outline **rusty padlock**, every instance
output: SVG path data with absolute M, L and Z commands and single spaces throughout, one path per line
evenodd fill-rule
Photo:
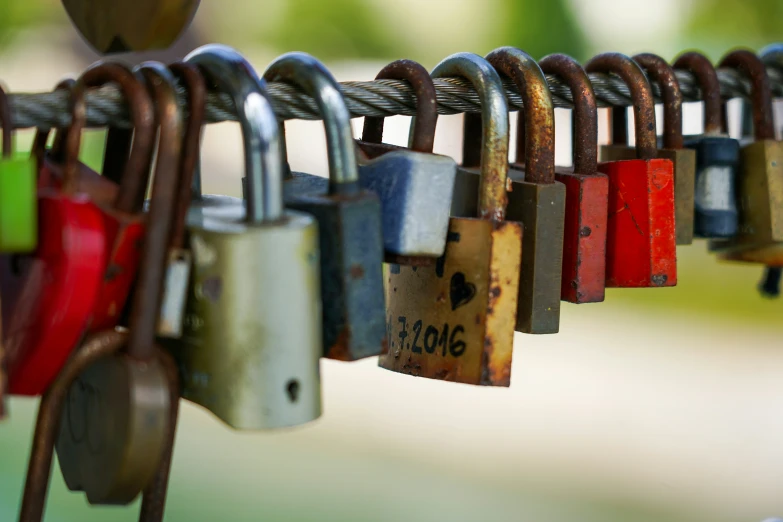
M 633 103 L 636 137 L 635 159 L 628 160 L 618 159 L 628 157 L 625 125 L 613 125 L 613 144 L 602 146 L 598 170 L 609 176 L 609 192 L 606 282 L 606 287 L 656 287 L 675 286 L 677 282 L 673 164 L 670 160 L 657 158 L 655 113 L 652 89 L 639 65 L 626 56 L 618 53 L 605 53 L 592 58 L 584 68 L 589 72 L 618 75 L 628 85 Z M 624 107 L 612 112 L 626 111 Z
M 563 265 L 561 287 L 561 299 L 573 303 L 603 302 L 605 294 L 607 214 L 609 182 L 608 177 L 597 170 L 597 138 L 598 130 L 596 101 L 592 85 L 586 72 L 573 58 L 562 54 L 552 54 L 540 60 L 539 65 L 544 73 L 556 76 L 570 88 L 574 102 L 573 117 L 573 164 L 572 168 L 556 167 L 555 179 L 566 187 L 565 217 L 563 249 Z
M 520 49 L 505 47 L 492 51 L 486 58 L 498 72 L 512 79 L 521 93 L 524 103 L 524 116 L 520 115 L 517 148 L 519 158 L 507 173 L 511 183 L 508 195 L 507 219 L 524 223 L 525 230 L 519 290 L 516 331 L 534 334 L 558 333 L 559 327 L 565 202 L 566 194 L 565 185 L 555 180 L 554 151 L 554 110 L 545 76 L 536 62 Z M 477 147 L 480 116 L 468 113 L 465 117 L 465 136 L 463 152 L 463 165 L 476 166 L 481 158 Z
M 676 70 L 686 70 L 693 74 L 695 80 L 700 89 L 703 102 L 704 128 L 702 135 L 685 137 L 685 146 L 695 150 L 697 166 L 694 195 L 694 236 L 700 238 L 726 238 L 735 235 L 738 229 L 738 206 L 735 186 L 739 167 L 740 153 L 739 141 L 729 137 L 722 128 L 721 121 L 722 104 L 719 79 L 716 71 L 709 59 L 697 52 L 686 52 L 676 59 L 673 66 Z
M 480 177 L 460 169 L 470 184 L 476 177 L 481 182 L 477 213 L 472 216 L 453 216 L 450 220 L 446 251 L 434 267 L 390 266 L 387 289 L 387 324 L 389 351 L 378 359 L 381 367 L 406 374 L 479 385 L 508 386 L 510 381 L 512 351 L 522 252 L 522 223 L 504 220 L 507 202 L 506 187 L 508 168 L 508 111 L 500 76 L 487 61 L 472 53 L 458 53 L 445 59 L 432 72 L 433 77 L 463 77 L 472 83 L 481 101 L 483 129 L 481 143 Z
M 171 399 L 166 371 L 156 354 L 155 334 L 161 303 L 168 241 L 178 188 L 183 130 L 182 112 L 178 109 L 174 77 L 164 65 L 150 61 L 139 68 L 154 94 L 160 128 L 160 140 L 141 264 L 139 268 L 138 289 L 134 295 L 126 349 L 123 353 L 101 359 L 85 369 L 71 386 L 57 444 L 57 450 L 64 479 L 70 490 L 83 490 L 90 504 L 127 504 L 146 488 L 154 475 L 168 440 Z
M 720 66 L 739 70 L 751 80 L 751 93 L 753 116 L 754 141 L 741 147 L 741 168 L 738 184 L 740 210 L 739 215 L 740 221 L 739 232 L 735 237 L 724 240 L 714 240 L 710 242 L 710 250 L 720 253 L 721 259 L 770 264 L 781 250 L 779 245 L 783 240 L 783 142 L 775 140 L 771 89 L 765 66 L 761 59 L 748 50 L 736 50 L 724 57 Z
M 294 173 L 294 178 L 285 182 L 285 200 L 287 207 L 311 214 L 318 220 L 321 255 L 321 292 L 323 303 L 323 347 L 326 358 L 349 361 L 381 354 L 385 348 L 385 324 L 382 263 L 384 259 L 380 202 L 376 194 L 361 188 L 356 160 L 356 149 L 350 125 L 350 116 L 337 82 L 328 70 L 313 57 L 304 53 L 288 53 L 275 60 L 264 73 L 265 80 L 290 83 L 298 86 L 315 98 L 324 119 L 329 161 L 329 179 L 325 190 L 311 191 L 301 186 L 297 180 L 314 177 Z

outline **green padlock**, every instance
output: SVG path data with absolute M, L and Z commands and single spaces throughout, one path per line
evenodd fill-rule
M 0 118 L 2 122 L 2 159 L 0 159 L 0 252 L 16 252 L 21 253 L 32 252 L 37 247 L 37 205 L 36 182 L 36 159 L 29 155 L 13 155 L 13 129 L 9 99 L 4 91 L 0 86 Z

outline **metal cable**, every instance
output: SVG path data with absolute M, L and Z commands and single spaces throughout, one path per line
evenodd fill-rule
M 406 82 L 394 80 L 350 81 L 341 84 L 349 110 L 354 117 L 370 116 L 415 115 L 415 100 L 412 90 Z M 15 128 L 51 128 L 68 126 L 70 119 L 67 106 L 67 92 L 60 91 L 43 93 L 10 93 L 9 97 L 13 112 L 13 120 Z M 110 86 L 89 92 L 87 96 L 88 124 L 92 127 L 129 127 L 126 107 L 118 91 Z M 459 78 L 434 79 L 437 92 L 438 112 L 445 115 L 467 112 L 480 112 L 478 95 L 467 81 Z M 315 101 L 292 86 L 280 83 L 270 83 L 268 87 L 276 114 L 282 120 L 295 119 L 316 120 L 320 119 Z M 590 74 L 599 107 L 631 106 L 628 88 L 619 78 L 602 74 Z M 749 97 L 750 83 L 738 72 L 728 69 L 720 69 L 719 74 L 723 99 Z M 228 95 L 210 92 L 206 114 L 207 121 L 211 123 L 236 119 L 232 102 Z M 555 107 L 572 108 L 571 91 L 555 77 L 547 75 Z M 700 101 L 700 93 L 690 73 L 678 70 L 677 74 L 685 101 Z M 504 84 L 511 110 L 522 109 L 522 99 L 514 84 L 505 78 Z M 783 97 L 783 70 L 769 68 L 768 72 L 774 96 Z M 660 91 L 657 84 L 652 84 L 656 99 L 660 101 Z M 178 93 L 181 103 L 185 105 L 185 92 L 181 87 Z

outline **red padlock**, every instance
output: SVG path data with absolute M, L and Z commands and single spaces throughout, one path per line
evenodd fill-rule
M 542 59 L 539 64 L 544 73 L 557 76 L 570 88 L 574 102 L 573 117 L 573 168 L 556 167 L 556 180 L 566 185 L 566 195 L 562 277 L 561 282 L 561 299 L 573 303 L 603 302 L 605 295 L 607 212 L 609 183 L 608 176 L 597 171 L 597 108 L 592 84 L 584 69 L 572 58 L 563 54 L 553 54 Z
M 612 161 L 615 157 L 624 157 L 627 147 L 624 141 L 626 132 L 625 126 L 613 126 L 613 144 L 602 147 L 602 162 L 597 169 L 609 176 L 609 197 L 607 234 L 606 287 L 656 287 L 675 286 L 677 281 L 676 264 L 674 183 L 672 162 L 667 159 L 657 159 L 656 124 L 652 89 L 640 67 L 627 56 L 617 53 L 605 53 L 592 58 L 584 68 L 589 72 L 614 74 L 623 79 L 629 88 L 633 102 L 636 139 L 636 159 Z
M 34 396 L 43 393 L 58 373 L 83 335 L 101 283 L 105 268 L 106 239 L 102 214 L 86 193 L 78 191 L 80 171 L 78 159 L 79 135 L 70 132 L 65 147 L 65 159 L 60 187 L 46 186 L 38 190 L 38 248 L 32 255 L 4 256 L 0 264 L 0 290 L 3 296 L 2 304 L 3 340 L 7 352 L 8 390 L 13 394 Z M 76 92 L 71 98 L 73 122 L 81 129 L 86 112 L 82 93 Z

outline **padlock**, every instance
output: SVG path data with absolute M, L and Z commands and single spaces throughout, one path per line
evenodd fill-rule
M 181 338 L 192 261 L 192 256 L 186 241 L 186 218 L 191 199 L 192 183 L 196 166 L 200 153 L 200 136 L 204 118 L 206 99 L 206 89 L 204 80 L 196 66 L 180 62 L 169 66 L 173 73 L 178 76 L 185 87 L 188 95 L 187 125 L 185 132 L 180 163 L 181 172 L 179 178 L 178 194 L 169 243 L 167 269 L 165 279 L 161 309 L 157 332 L 160 337 Z
M 60 466 L 67 486 L 73 491 L 83 491 L 91 504 L 128 504 L 151 482 L 167 443 L 171 404 L 168 378 L 165 368 L 156 354 L 155 333 L 161 302 L 168 241 L 177 197 L 183 132 L 183 117 L 178 107 L 174 77 L 163 64 L 148 62 L 138 68 L 149 85 L 156 103 L 160 137 L 149 209 L 149 221 L 144 238 L 142 261 L 139 268 L 138 288 L 135 292 L 125 350 L 120 353 L 98 360 L 82 371 L 70 387 L 56 445 Z
M 555 179 L 566 187 L 566 192 L 561 290 L 561 300 L 576 303 L 603 302 L 605 295 L 606 244 L 609 181 L 607 175 L 597 172 L 597 139 L 598 129 L 596 100 L 591 82 L 583 68 L 571 57 L 561 54 L 552 54 L 540 60 L 539 65 L 544 73 L 556 76 L 569 87 L 573 100 L 573 164 L 572 168 L 556 167 Z
M 124 53 L 167 48 L 173 44 L 190 23 L 201 0 L 115 0 L 108 2 L 89 0 L 61 0 L 72 22 L 87 42 L 98 52 L 102 54 Z
M 6 369 L 8 373 L 8 391 L 12 394 L 35 396 L 44 392 L 75 348 L 85 329 L 103 278 L 107 246 L 102 213 L 87 194 L 78 191 L 81 169 L 78 160 L 79 132 L 67 132 L 61 181 L 55 186 L 46 185 L 38 189 L 38 248 L 31 255 L 0 256 L 0 294 L 2 298 L 3 343 L 6 354 Z M 81 129 L 86 115 L 83 90 L 75 90 L 70 98 L 73 127 Z
M 286 181 L 286 206 L 311 214 L 317 219 L 319 226 L 321 258 L 321 294 L 323 302 L 323 344 L 325 357 L 347 361 L 378 355 L 385 349 L 385 317 L 382 264 L 384 260 L 380 202 L 376 194 L 360 187 L 355 148 L 350 122 L 350 115 L 340 92 L 339 84 L 321 63 L 305 53 L 288 53 L 274 61 L 264 74 L 265 80 L 286 82 L 298 86 L 315 99 L 324 120 L 329 154 L 329 182 L 325 191 L 297 191 L 299 174 L 293 173 L 295 179 Z
M 633 103 L 636 138 L 636 159 L 627 160 L 617 159 L 627 157 L 626 130 L 625 125 L 612 125 L 613 144 L 601 146 L 601 161 L 597 169 L 609 176 L 609 205 L 608 209 L 606 287 L 656 287 L 675 286 L 677 280 L 673 165 L 670 160 L 657 158 L 655 110 L 652 89 L 639 65 L 626 56 L 618 53 L 605 53 L 592 58 L 585 67 L 588 73 L 616 74 L 628 85 Z M 614 114 L 625 111 L 625 107 L 613 109 Z
M 104 358 L 114 356 L 126 343 L 128 334 L 118 331 L 106 331 L 90 336 L 74 353 L 42 396 L 39 406 L 30 456 L 28 463 L 24 490 L 18 522 L 42 522 L 51 472 L 55 441 L 59 434 L 70 389 L 79 376 L 87 369 Z M 172 404 L 169 427 L 166 431 L 168 445 L 149 486 L 145 489 L 142 504 L 142 519 L 146 522 L 162 522 L 165 503 L 165 485 L 168 479 L 177 410 L 176 401 L 178 394 L 176 364 L 163 352 L 158 352 L 157 356 L 165 369 L 170 398 L 174 400 Z
M 702 136 L 686 137 L 684 146 L 696 150 L 696 159 L 697 167 L 695 179 L 694 202 L 694 236 L 700 238 L 726 238 L 735 235 L 738 229 L 738 212 L 735 186 L 740 157 L 739 141 L 731 138 L 723 130 L 721 124 L 721 109 L 722 105 L 719 80 L 715 69 L 707 57 L 697 52 L 686 52 L 678 57 L 673 64 L 674 68 L 692 73 L 702 95 L 704 119 L 704 130 Z
M 761 59 L 750 51 L 738 50 L 725 55 L 719 66 L 740 70 L 750 80 L 753 118 L 754 141 L 741 146 L 741 168 L 737 185 L 739 194 L 739 230 L 737 235 L 729 239 L 710 241 L 710 250 L 720 253 L 720 258 L 750 262 L 762 262 L 769 264 L 770 256 L 781 250 L 777 244 L 783 242 L 783 158 L 783 142 L 775 140 L 771 89 L 765 66 Z
M 4 90 L 0 86 L 0 119 L 2 123 L 2 159 L 0 159 L 0 195 L 3 199 L 0 203 L 0 251 L 7 252 L 30 253 L 35 249 L 37 240 L 36 175 L 35 158 L 29 155 L 19 156 L 13 154 L 13 125 L 10 104 Z
M 512 181 L 508 195 L 507 219 L 524 223 L 525 229 L 522 265 L 520 277 L 516 331 L 534 334 L 558 333 L 559 327 L 566 190 L 563 184 L 555 180 L 554 153 L 554 111 L 547 82 L 538 64 L 526 53 L 511 47 L 494 50 L 486 58 L 498 71 L 512 79 L 522 95 L 524 104 L 524 116 L 520 112 L 516 163 L 511 166 L 508 176 Z M 465 131 L 463 162 L 464 166 L 475 166 L 481 160 L 477 143 L 480 115 L 466 114 L 464 123 Z
M 471 82 L 478 93 L 481 105 L 483 129 L 481 142 L 480 191 L 477 215 L 469 217 L 451 217 L 446 252 L 433 267 L 390 265 L 387 289 L 387 322 L 390 350 L 379 358 L 379 365 L 384 368 L 411 375 L 478 385 L 509 386 L 521 260 L 523 228 L 521 222 L 505 221 L 508 162 L 508 110 L 501 80 L 494 68 L 485 59 L 470 53 L 458 53 L 445 59 L 433 70 L 432 77 L 461 77 Z M 464 176 L 478 177 L 460 168 Z
M 199 66 L 208 83 L 214 83 L 233 97 L 244 139 L 247 188 L 243 205 L 202 205 L 197 201 L 192 203 L 187 220 L 193 259 L 191 290 L 189 294 L 182 339 L 168 343 L 180 366 L 184 397 L 206 408 L 229 425 L 238 429 L 266 429 L 298 425 L 316 419 L 321 413 L 319 358 L 322 352 L 322 339 L 319 271 L 318 226 L 312 217 L 304 213 L 284 210 L 282 195 L 283 160 L 279 143 L 279 129 L 263 82 L 244 58 L 230 47 L 209 45 L 197 49 L 186 58 L 186 62 Z
M 416 92 L 417 110 L 410 138 L 410 150 L 382 144 L 383 118 L 365 118 L 362 140 L 357 143 L 371 160 L 359 163 L 360 186 L 379 195 L 382 211 L 383 238 L 387 262 L 405 262 L 404 257 L 439 257 L 444 253 L 457 164 L 452 158 L 432 153 L 437 115 L 436 91 L 432 80 L 424 67 L 410 60 L 400 60 L 391 63 L 379 72 L 375 79 L 395 79 L 408 81 Z

